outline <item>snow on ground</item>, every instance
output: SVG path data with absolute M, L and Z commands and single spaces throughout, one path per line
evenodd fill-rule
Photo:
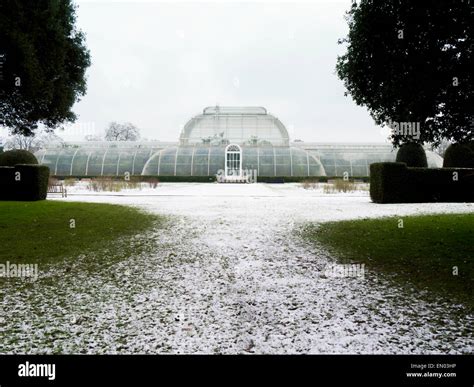
M 324 193 L 324 187 L 333 185 L 328 183 L 319 183 L 309 184 L 307 189 L 304 189 L 302 184 L 298 183 L 276 184 L 225 184 L 211 183 L 207 184 L 199 183 L 161 183 L 158 187 L 153 188 L 147 183 L 138 183 L 138 188 L 134 189 L 123 189 L 119 192 L 111 192 L 105 191 L 95 192 L 88 188 L 90 183 L 86 180 L 74 183 L 76 185 L 66 187 L 69 195 L 120 196 L 181 196 L 185 195 L 200 196 L 270 196 L 274 197 L 281 196 L 295 196 L 336 195 L 340 197 L 341 193 Z M 354 185 L 358 190 L 342 194 L 345 196 L 368 196 L 369 185 L 365 183 L 358 183 Z
M 463 307 L 407 287 L 402 289 L 388 277 L 368 271 L 364 278 L 329 278 L 322 274 L 326 266 L 335 260 L 321 248 L 309 244 L 299 238 L 296 231 L 303 223 L 392 215 L 401 216 L 424 213 L 474 212 L 474 205 L 459 203 L 383 205 L 371 204 L 367 192 L 327 195 L 318 190 L 303 190 L 300 185 L 164 183 L 154 189 L 148 188 L 129 192 L 92 194 L 82 189 L 71 190 L 68 198 L 57 200 L 100 202 L 134 205 L 150 211 L 172 216 L 166 229 L 156 231 L 155 252 L 150 256 L 133 256 L 106 270 L 92 273 L 61 271 L 61 276 L 46 277 L 19 291 L 13 291 L 13 283 L 3 288 L 5 319 L 2 327 L 8 339 L 0 341 L 0 352 L 17 353 L 29 352 L 36 353 L 64 352 L 69 353 L 420 353 L 473 353 L 473 315 L 468 315 Z

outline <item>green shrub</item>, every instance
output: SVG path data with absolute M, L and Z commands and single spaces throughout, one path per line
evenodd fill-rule
M 408 143 L 402 145 L 399 149 L 396 156 L 396 162 L 406 163 L 408 167 L 422 167 L 426 168 L 428 166 L 426 154 L 424 149 L 421 144 L 413 143 Z
M 15 174 L 15 167 L 8 167 L 0 166 L 0 200 L 12 200 L 13 192 L 13 185 Z
M 47 193 L 49 174 L 49 168 L 45 166 L 35 165 L 17 165 L 14 167 L 0 167 L 0 200 L 31 201 L 46 199 Z
M 15 172 L 19 172 L 21 178 L 15 194 L 15 200 L 22 200 L 29 201 L 42 200 L 46 199 L 49 179 L 49 169 L 47 166 L 39 165 L 15 165 Z
M 370 195 L 373 202 L 378 203 L 406 203 L 429 202 L 474 202 L 474 169 L 438 168 L 439 169 L 421 168 L 409 168 L 403 163 L 375 163 L 370 166 L 371 177 L 370 182 Z
M 454 144 L 450 145 L 447 149 L 444 156 L 444 160 L 443 167 L 446 168 L 458 167 L 459 168 L 474 168 L 474 142 L 460 144 L 462 143 Z
M 0 200 L 31 201 L 42 200 L 46 199 L 47 193 L 49 174 L 49 168 L 45 166 L 35 165 L 17 165 L 14 167 L 0 167 Z
M 0 166 L 14 166 L 18 164 L 38 164 L 38 160 L 36 158 L 32 153 L 25 150 L 11 150 L 6 152 L 0 153 Z
M 380 203 L 394 203 L 399 201 L 403 201 L 405 193 L 403 189 L 407 186 L 406 177 L 406 164 L 402 163 L 374 163 L 370 165 L 370 195 L 373 202 Z

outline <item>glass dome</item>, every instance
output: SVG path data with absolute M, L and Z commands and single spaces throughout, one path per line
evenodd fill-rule
M 219 170 L 223 170 L 225 165 L 225 146 L 199 145 L 201 146 L 180 146 L 163 149 L 155 153 L 148 161 L 143 169 L 142 175 L 181 176 L 209 176 L 216 175 Z M 314 156 L 299 148 L 293 147 L 249 146 L 243 146 L 242 151 L 242 170 L 257 170 L 258 176 L 274 177 L 289 176 L 326 176 L 323 166 Z
M 231 143 L 235 143 L 241 145 L 264 145 L 285 146 L 289 146 L 289 138 L 287 130 L 280 120 L 272 115 L 268 114 L 265 108 L 261 107 L 224 107 L 217 106 L 204 108 L 203 114 L 198 115 L 190 119 L 184 127 L 180 136 L 180 145 L 197 145 L 201 144 L 220 145 L 226 145 Z

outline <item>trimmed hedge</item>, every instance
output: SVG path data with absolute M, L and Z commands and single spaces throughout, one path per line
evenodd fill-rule
M 406 143 L 401 146 L 398 151 L 396 157 L 396 162 L 401 162 L 406 163 L 408 167 L 422 167 L 427 168 L 428 166 L 427 160 L 426 153 L 422 145 L 415 143 Z
M 42 200 L 46 199 L 48 186 L 49 172 L 49 168 L 41 165 L 17 165 L 13 167 L 0 167 L 0 200 L 31 201 Z
M 261 176 L 257 176 L 257 183 L 261 183 L 278 184 L 282 184 L 291 181 L 287 181 L 287 178 L 283 177 L 271 177 Z
M 12 167 L 19 164 L 32 164 L 37 165 L 38 161 L 36 157 L 30 152 L 25 150 L 11 150 L 6 152 L 0 153 L 0 166 L 10 166 Z
M 472 142 L 463 144 L 459 143 L 450 145 L 445 152 L 443 166 L 445 168 L 451 167 L 466 168 L 474 168 L 474 142 Z
M 371 176 L 370 183 L 370 195 L 373 202 L 378 203 L 408 203 L 431 202 L 474 202 L 474 169 L 452 168 L 439 168 L 435 169 L 427 168 L 410 168 L 404 163 L 388 163 L 375 163 L 370 165 Z
M 0 200 L 11 200 L 14 185 L 13 184 L 15 180 L 15 168 L 13 167 L 0 166 Z

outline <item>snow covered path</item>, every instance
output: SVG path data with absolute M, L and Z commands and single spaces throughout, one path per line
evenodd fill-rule
M 8 286 L 2 290 L 5 318 L 0 325 L 6 336 L 0 342 L 0 352 L 128 353 L 470 353 L 474 352 L 473 319 L 463 308 L 407 288 L 400 288 L 384 276 L 368 271 L 364 278 L 327 278 L 322 273 L 326 265 L 335 262 L 323 249 L 308 244 L 297 236 L 298 227 L 306 222 L 421 213 L 474 212 L 473 204 L 432 204 L 376 205 L 363 193 L 352 195 L 324 195 L 319 192 L 304 190 L 297 185 L 264 185 L 170 184 L 161 184 L 156 190 L 138 192 L 140 196 L 75 195 L 59 200 L 102 202 L 135 205 L 157 213 L 172 215 L 168 228 L 157 232 L 155 253 L 151 256 L 134 256 L 104 271 L 92 273 L 74 272 L 57 274 L 50 282 L 45 278 L 15 294 Z

